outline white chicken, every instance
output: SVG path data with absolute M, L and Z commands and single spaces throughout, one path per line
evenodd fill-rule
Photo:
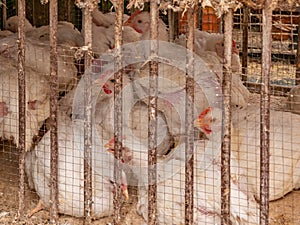
M 25 65 L 44 75 L 50 75 L 50 50 L 49 43 L 37 41 L 35 38 L 26 38 L 25 47 Z M 63 47 L 59 46 L 58 49 L 58 76 L 59 90 L 64 91 L 70 89 L 70 85 L 72 87 L 77 80 L 77 70 L 74 64 L 74 50 L 71 50 L 70 47 Z M 17 54 L 18 48 L 16 44 L 18 38 L 17 35 L 11 35 L 11 36 L 4 38 L 0 40 L 0 54 L 8 58 L 11 58 L 17 61 Z
M 73 24 L 66 21 L 59 21 L 57 27 L 57 33 L 58 31 L 57 37 L 57 41 L 58 45 L 59 45 L 67 47 L 81 47 L 83 44 L 83 37 L 82 37 L 80 32 L 75 28 Z M 49 44 L 50 29 L 48 24 L 40 27 L 31 29 L 25 33 L 26 38 L 34 39 L 40 42 Z
M 300 143 L 299 139 L 300 135 L 297 131 L 300 121 L 300 116 L 289 112 L 277 111 L 271 110 L 270 131 L 270 181 L 269 197 L 270 201 L 275 200 L 282 197 L 286 194 L 294 189 L 300 188 L 299 170 L 300 166 L 300 151 L 297 149 Z M 231 147 L 232 156 L 238 161 L 238 167 L 242 170 L 233 171 L 232 174 L 238 177 L 244 177 L 248 180 L 246 181 L 247 189 L 249 195 L 254 195 L 256 199 L 260 199 L 260 112 L 258 104 L 244 108 L 235 110 L 232 116 L 232 124 Z M 201 129 L 204 127 L 210 127 L 212 123 L 212 119 L 208 116 L 200 116 L 195 122 L 196 127 Z
M 92 17 L 92 22 L 93 20 L 92 29 L 92 48 L 93 52 L 97 54 L 98 56 L 101 55 L 109 50 L 114 48 L 114 32 L 115 14 L 114 12 L 105 14 L 100 11 L 97 8 L 93 10 Z M 123 44 L 129 43 L 130 42 L 134 42 L 139 40 L 141 35 L 135 31 L 135 30 L 130 27 L 126 26 L 124 26 L 122 31 L 123 39 Z M 124 15 L 124 21 L 128 19 L 128 15 Z
M 19 140 L 19 111 L 18 107 L 19 103 L 18 78 L 18 72 L 17 63 L 13 60 L 0 56 L 0 79 L 1 83 L 0 88 L 0 136 L 5 139 L 13 139 L 18 146 Z M 34 70 L 28 67 L 25 67 L 26 73 L 26 132 L 25 147 L 27 151 L 30 150 L 33 136 L 38 134 L 41 123 L 49 116 L 50 104 L 49 94 L 50 92 L 48 79 Z
M 225 58 L 224 57 L 224 51 L 223 38 L 224 38 L 223 34 L 215 33 L 210 33 L 196 29 L 195 32 L 195 39 L 194 43 L 195 53 L 202 57 L 205 56 L 206 52 L 215 52 L 220 59 L 220 63 L 222 63 L 221 59 Z M 236 45 L 236 41 L 232 41 L 232 72 L 235 73 L 239 73 L 241 69 L 241 66 L 239 56 L 239 51 Z M 174 42 L 178 44 L 185 47 L 186 45 L 186 36 L 184 35 L 180 35 Z M 213 62 L 210 63 L 213 64 Z
M 6 20 L 5 28 L 10 31 L 14 33 L 18 32 L 18 24 L 19 20 L 18 16 L 13 16 L 11 17 Z M 30 30 L 34 28 L 33 27 L 29 21 L 25 18 L 25 29 L 24 27 L 25 32 Z
M 195 156 L 194 179 L 194 224 L 220 224 L 221 220 L 221 175 L 219 154 L 215 157 L 210 157 L 204 158 L 204 152 L 211 152 L 217 145 L 209 146 L 208 141 L 197 141 L 195 144 L 194 158 Z M 159 160 L 157 168 L 157 210 L 158 224 L 184 224 L 185 216 L 185 207 L 184 188 L 185 170 L 184 162 L 178 159 L 184 155 L 184 146 L 183 142 L 176 150 L 182 153 L 172 158 L 168 157 Z M 248 197 L 245 187 L 245 179 L 237 181 L 236 179 L 232 179 L 231 186 L 231 220 L 232 224 L 240 225 L 259 224 L 259 207 L 253 197 Z M 133 173 L 137 174 L 138 181 L 136 185 L 139 185 L 137 211 L 147 222 L 148 214 L 148 199 L 146 182 L 148 178 L 147 171 L 147 154 L 143 153 L 144 161 L 138 161 L 134 158 L 135 154 L 128 147 L 122 152 L 124 163 L 134 166 Z M 110 152 L 114 150 L 113 140 L 106 145 Z M 233 168 L 237 168 L 237 161 L 232 159 Z M 164 166 L 164 161 L 169 164 Z
M 14 33 L 8 30 L 0 30 L 0 39 L 4 38 L 13 34 Z
M 298 130 L 300 123 L 300 116 L 289 112 L 276 111 L 272 110 L 270 112 L 271 119 L 270 122 L 270 187 L 270 200 L 275 200 L 280 198 L 294 189 L 300 188 L 300 152 L 299 148 L 300 142 L 300 134 Z M 260 181 L 259 179 L 260 167 L 260 113 L 259 107 L 257 104 L 256 106 L 248 107 L 242 110 L 237 110 L 233 115 L 232 151 L 240 164 L 247 172 L 248 186 L 248 190 L 252 193 L 254 193 L 256 198 L 259 199 Z
M 224 48 L 223 43 L 223 34 L 211 34 L 203 31 L 195 30 L 195 53 L 201 57 L 205 61 L 206 65 L 216 73 L 220 80 L 220 83 L 223 78 L 222 68 L 223 60 L 224 56 L 223 55 Z M 241 68 L 240 59 L 238 54 L 238 50 L 234 41 L 233 42 L 232 61 L 231 66 L 233 74 L 232 75 L 232 89 L 231 96 L 232 106 L 237 107 L 243 107 L 247 105 L 249 98 L 250 93 L 246 87 L 243 84 L 240 78 L 240 74 Z M 186 38 L 183 34 L 174 42 L 184 47 L 186 46 Z
M 131 149 L 141 152 L 140 147 L 143 145 L 147 146 L 148 140 L 148 109 L 147 105 L 138 99 L 134 92 L 134 85 L 129 78 L 127 74 L 123 74 L 123 86 L 122 93 L 124 97 L 123 100 L 123 106 L 122 110 L 123 116 L 123 125 L 124 129 L 123 132 L 126 137 L 123 141 L 139 147 Z M 95 111 L 95 121 L 98 127 L 98 132 L 102 134 L 105 139 L 110 139 L 114 135 L 113 126 L 114 122 L 113 121 L 114 106 L 113 81 L 110 80 L 104 81 L 101 76 L 97 79 L 95 89 L 98 90 L 102 90 L 98 96 Z M 164 115 L 160 112 L 158 112 L 157 122 L 158 130 L 158 151 L 160 155 L 165 154 L 170 148 L 173 142 L 168 129 Z
M 132 14 L 124 24 L 124 26 L 129 26 L 133 28 L 137 32 L 141 34 L 142 34 L 141 39 L 142 40 L 149 40 L 150 38 L 150 16 L 149 12 L 145 12 L 137 11 L 133 14 Z M 159 19 L 158 24 L 158 40 L 164 41 L 168 41 L 169 37 L 168 34 L 167 27 L 161 19 Z
M 61 112 L 58 117 L 58 189 L 59 213 L 80 217 L 84 216 L 84 153 L 83 126 L 76 124 L 72 124 L 70 117 Z M 92 157 L 92 209 L 91 216 L 97 218 L 108 216 L 113 214 L 113 193 L 114 189 L 113 180 L 113 171 L 105 171 L 110 169 L 113 164 L 113 157 L 104 151 L 101 146 L 94 146 Z M 25 160 L 26 169 L 26 173 L 28 177 L 29 186 L 36 191 L 40 199 L 38 207 L 31 211 L 29 216 L 44 208 L 49 208 L 50 204 L 50 132 L 48 132 L 42 139 L 33 151 L 27 153 Z M 126 200 L 128 199 L 127 185 L 126 180 L 126 175 L 122 172 L 122 191 Z

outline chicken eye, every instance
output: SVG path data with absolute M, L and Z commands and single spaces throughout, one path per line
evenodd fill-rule
M 142 20 L 138 20 L 138 23 L 142 23 Z

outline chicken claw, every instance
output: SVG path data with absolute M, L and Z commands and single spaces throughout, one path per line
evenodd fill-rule
M 40 211 L 45 209 L 45 207 L 40 199 L 36 207 L 30 211 L 27 215 L 28 219 L 29 218 L 35 214 L 36 213 Z

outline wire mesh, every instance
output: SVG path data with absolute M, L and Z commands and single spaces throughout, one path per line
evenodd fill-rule
M 272 93 L 284 95 L 288 92 L 290 88 L 296 84 L 296 65 L 297 47 L 298 17 L 299 13 L 297 10 L 293 11 L 285 11 L 279 9 L 273 10 L 272 35 L 272 49 L 271 86 Z M 239 46 L 245 45 L 246 39 L 243 39 L 243 23 L 244 17 L 248 16 L 247 33 L 248 31 L 247 66 L 243 62 L 243 70 L 245 74 L 244 80 L 249 83 L 252 83 L 247 85 L 257 91 L 260 89 L 255 87 L 255 83 L 261 83 L 260 71 L 262 42 L 261 36 L 262 28 L 262 12 L 258 10 L 254 10 L 244 11 L 248 9 L 243 8 L 235 12 L 234 17 L 234 38 L 237 42 Z
M 270 207 L 267 211 L 260 202 L 266 195 L 260 196 L 260 164 L 266 158 L 260 156 L 260 96 L 250 92 L 254 81 L 258 88 L 261 82 L 262 46 L 259 38 L 263 31 L 262 12 L 249 9 L 248 26 L 245 21 L 245 7 L 234 12 L 232 47 L 228 32 L 223 34 L 210 34 L 220 31 L 222 22 L 214 19 L 207 19 L 205 24 L 203 9 L 197 13 L 199 24 L 193 24 L 208 32 L 195 29 L 193 77 L 185 72 L 188 64 L 186 52 L 188 35 L 186 28 L 178 37 L 180 25 L 193 22 L 189 19 L 180 21 L 183 17 L 176 12 L 169 16 L 158 20 L 158 38 L 167 41 L 174 38 L 174 42 L 159 42 L 157 57 L 150 57 L 150 42 L 138 40 L 149 37 L 150 33 L 136 32 L 132 24 L 122 26 L 122 62 L 118 67 L 115 63 L 116 47 L 121 45 L 114 37 L 115 12 L 109 12 L 111 5 L 100 4 L 107 12 L 98 22 L 93 11 L 92 37 L 91 66 L 85 68 L 83 35 L 74 27 L 81 27 L 81 9 L 68 1 L 59 1 L 59 18 L 73 23 L 58 22 L 57 47 L 58 78 L 57 87 L 60 94 L 54 98 L 58 101 L 57 129 L 58 135 L 58 222 L 64 224 L 108 224 L 114 222 L 114 207 L 119 210 L 116 214 L 120 224 L 146 224 L 151 222 L 161 224 L 182 224 L 186 223 L 205 224 L 221 224 L 222 219 L 234 224 L 259 224 L 260 214 L 271 224 L 298 224 L 299 218 L 297 212 L 299 192 L 292 189 L 298 189 L 298 144 L 299 96 L 298 86 L 294 87 L 288 96 L 270 96 L 270 188 Z M 26 180 L 24 202 L 25 212 L 33 215 L 21 221 L 13 221 L 18 212 L 19 188 L 18 162 L 21 156 L 17 147 L 20 134 L 18 120 L 19 89 L 17 83 L 17 35 L 0 39 L 0 125 L 1 144 L 0 159 L 0 202 L 3 207 L 0 216 L 0 224 L 20 223 L 47 224 L 52 219 L 47 211 L 35 207 L 41 199 L 45 209 L 50 208 L 50 153 L 50 66 L 49 27 L 41 26 L 25 33 L 26 106 L 25 159 Z M 284 86 L 289 88 L 295 84 L 296 65 L 295 65 L 298 19 L 299 13 L 276 10 L 273 15 L 273 26 L 281 29 L 272 31 L 273 43 L 279 44 L 272 47 L 272 63 L 271 84 L 277 84 L 286 71 L 293 67 L 293 80 Z M 157 134 L 153 141 L 157 141 L 157 161 L 154 167 L 148 166 L 148 129 L 154 131 L 148 123 L 149 65 L 150 60 L 156 62 L 158 72 L 157 105 L 152 107 L 151 113 L 157 110 L 155 117 Z M 91 185 L 90 218 L 86 213 L 85 200 L 84 147 L 87 143 L 84 134 L 85 110 L 87 105 L 85 79 L 88 75 L 91 79 L 89 85 L 91 90 L 90 101 L 92 138 L 91 149 Z M 222 177 L 221 137 L 224 131 L 223 106 L 225 93 L 232 101 L 226 112 L 232 115 L 231 127 L 230 151 L 230 165 L 227 157 L 227 170 L 230 176 L 224 184 Z M 229 76 L 222 70 L 223 65 L 232 70 L 231 93 L 222 92 L 222 80 Z M 187 136 L 193 152 L 193 169 L 192 182 L 190 178 L 185 146 Z M 149 196 L 148 170 L 157 172 L 154 194 Z M 119 179 L 114 176 L 115 149 L 119 148 L 121 173 Z M 122 117 L 121 131 L 116 139 L 114 112 Z M 122 15 L 124 22 L 144 13 L 128 9 L 131 15 Z M 186 117 L 185 105 L 193 105 L 194 117 Z M 35 13 L 26 16 L 30 22 L 39 20 Z M 115 98 L 122 94 L 120 109 L 115 106 Z M 245 61 L 243 70 L 238 66 L 241 52 Z M 242 84 L 241 74 L 246 74 L 248 89 Z M 33 5 L 40 3 L 30 1 L 27 10 L 38 9 Z M 102 18 L 109 18 L 103 28 L 96 23 L 106 21 Z M 122 68 L 122 85 L 118 86 L 120 76 L 120 65 Z M 172 35 L 166 31 L 166 18 Z M 194 95 L 194 103 L 189 102 L 188 96 Z M 232 51 L 231 66 L 228 57 L 231 47 Z M 192 121 L 189 135 L 185 132 Z M 204 45 L 215 40 L 211 47 Z M 274 22 L 289 20 L 279 25 Z M 11 5 L 7 12 L 14 11 Z M 226 197 L 226 201 L 221 201 L 221 196 Z M 191 90 L 186 85 L 195 89 L 187 95 Z M 120 88 L 117 92 L 114 85 Z

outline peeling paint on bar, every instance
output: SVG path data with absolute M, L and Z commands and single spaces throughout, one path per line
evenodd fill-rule
M 260 208 L 260 225 L 269 225 L 269 167 L 270 159 L 269 161 L 270 151 L 270 72 L 271 62 L 272 40 L 272 0 L 266 0 L 264 3 L 264 7 L 262 15 L 262 23 L 263 21 L 262 30 L 262 69 L 261 75 L 262 83 L 261 87 L 260 116 L 261 123 L 260 130 L 260 137 L 261 135 L 260 144 Z
M 157 107 L 158 69 L 158 63 L 153 61 L 150 62 L 149 87 L 149 93 L 148 124 L 148 162 L 149 168 L 157 163 Z M 148 225 L 154 225 L 158 224 L 157 217 L 157 186 L 156 181 L 157 173 L 156 169 L 148 170 Z M 151 0 L 150 3 L 150 39 L 154 41 L 150 44 L 151 57 L 157 56 L 158 52 L 158 41 L 154 40 L 158 40 L 158 8 L 157 1 Z
M 232 31 L 233 13 L 232 9 L 228 9 L 230 10 L 224 15 L 224 54 L 223 75 L 223 79 L 222 83 L 224 103 L 224 114 L 223 118 L 224 124 L 224 133 L 222 142 L 221 159 L 221 214 L 222 215 L 221 220 L 222 225 L 231 225 L 230 214 L 230 155 L 231 144 L 230 146 L 231 138 L 231 94 L 232 82 L 231 84 L 232 76 L 231 64 L 232 48 Z
M 18 79 L 19 101 L 19 140 L 17 140 L 19 143 L 19 153 L 20 151 L 19 160 L 19 203 L 18 216 L 20 220 L 24 216 L 24 212 L 25 204 L 24 206 L 25 196 L 25 143 L 26 121 L 26 97 L 25 66 L 25 34 L 24 30 L 25 26 L 25 0 L 18 0 L 18 15 L 19 19 L 18 32 Z
M 50 178 L 51 176 L 50 185 L 51 186 L 50 193 L 50 219 L 52 223 L 57 224 L 58 222 L 58 138 L 57 134 L 58 130 L 57 126 L 58 98 L 58 67 L 57 36 L 58 12 L 58 0 L 51 0 L 49 4 L 50 37 L 50 142 L 51 140 L 50 147 L 51 151 L 50 156 Z
M 115 149 L 114 154 L 115 158 L 114 163 L 114 178 L 116 183 L 113 202 L 114 210 L 113 221 L 115 225 L 121 224 L 121 212 L 122 202 L 121 177 L 121 169 L 120 169 L 122 145 L 122 129 L 123 125 L 122 116 L 122 101 L 123 97 L 122 92 L 123 82 L 122 55 L 121 47 L 122 45 L 122 35 L 123 19 L 124 5 L 124 1 L 118 0 L 115 5 L 116 16 L 115 23 L 115 49 L 117 49 L 114 60 L 117 71 L 114 75 L 115 82 L 114 85 L 114 131 Z
M 88 225 L 92 223 L 92 218 L 91 214 L 92 208 L 92 169 L 91 165 L 92 161 L 92 91 L 91 93 L 92 80 L 90 76 L 85 76 L 84 79 L 85 79 L 84 96 L 85 101 L 84 102 L 85 113 L 84 124 L 84 220 L 84 224 Z M 89 47 L 85 50 L 84 60 L 84 64 L 85 70 L 89 69 L 91 65 L 92 59 L 90 52 L 91 52 L 92 40 L 92 17 L 91 13 L 93 9 L 97 6 L 92 0 L 87 0 L 84 8 L 83 9 L 83 25 L 82 23 L 84 38 L 84 45 Z
M 194 173 L 194 156 L 193 152 L 194 148 L 194 125 L 193 121 L 194 115 L 194 84 L 193 80 L 194 76 L 194 59 L 193 55 L 188 52 L 187 56 L 186 79 L 186 92 L 185 119 L 186 117 L 185 126 L 186 135 L 185 144 L 185 153 L 186 157 L 185 174 L 185 224 L 190 225 L 194 224 L 193 219 L 194 201 L 193 203 Z M 195 26 L 196 14 L 196 10 L 192 8 L 187 11 L 188 30 L 187 35 L 187 41 L 186 45 L 188 50 L 192 52 L 194 51 Z M 188 158 L 191 154 L 191 156 L 188 160 Z

